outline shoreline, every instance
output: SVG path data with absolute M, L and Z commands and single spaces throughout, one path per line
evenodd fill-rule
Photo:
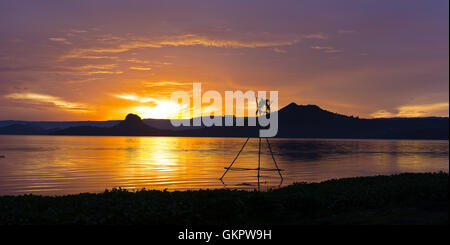
M 155 137 L 155 138 L 159 137 L 182 138 L 228 138 L 237 139 L 235 138 L 243 139 L 250 138 L 254 139 L 258 139 L 260 137 L 254 136 L 200 136 L 173 135 L 99 135 L 65 134 L 1 134 L 0 132 L 0 136 L 49 136 L 62 137 L 67 136 L 74 137 L 72 136 L 83 137 Z M 429 141 L 450 141 L 450 138 L 446 137 L 440 138 L 393 138 L 385 137 L 387 138 L 379 137 L 280 137 L 274 136 L 276 137 L 270 137 L 270 139 L 287 139 L 294 140 L 292 139 L 305 140 L 400 140 Z
M 133 192 L 122 189 L 107 190 L 102 193 L 86 193 L 58 196 L 25 195 L 13 196 L 0 196 L 0 224 L 176 224 L 200 224 L 205 225 L 242 224 L 410 224 L 448 224 L 449 174 L 445 172 L 437 173 L 407 173 L 385 176 L 360 177 L 328 180 L 318 183 L 298 183 L 265 192 L 221 189 L 188 191 L 177 191 L 141 190 Z

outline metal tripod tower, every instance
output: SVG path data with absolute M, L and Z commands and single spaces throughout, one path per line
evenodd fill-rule
M 222 180 L 229 170 L 257 170 L 258 185 L 259 187 L 260 171 L 278 171 L 278 173 L 281 179 L 281 181 L 280 186 L 283 181 L 283 177 L 281 173 L 282 169 L 279 168 L 274 156 L 270 143 L 268 138 L 266 138 L 267 144 L 273 161 L 276 168 L 275 169 L 265 168 L 261 168 L 261 137 L 258 137 L 259 142 L 258 159 L 258 167 L 256 168 L 232 168 L 233 164 L 234 164 L 248 142 L 250 138 L 249 136 L 244 143 L 240 150 L 237 154 L 234 159 L 228 167 L 225 167 L 225 171 L 221 177 L 218 179 L 222 181 Z M 257 104 L 257 108 L 256 113 L 257 116 L 266 116 L 266 114 L 270 114 L 270 105 L 268 100 L 266 99 L 262 99 L 258 103 L 258 100 L 256 96 L 255 96 Z M 266 106 L 265 111 L 262 111 L 262 107 Z M 260 115 L 257 114 L 259 113 Z

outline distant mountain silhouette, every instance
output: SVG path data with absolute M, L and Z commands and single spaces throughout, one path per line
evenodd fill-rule
M 34 125 L 24 124 L 16 123 L 18 124 L 13 124 L 2 127 L 0 127 L 0 134 L 7 134 L 26 135 L 31 135 L 42 134 L 46 133 L 46 130 L 40 127 Z
M 292 103 L 287 106 L 274 113 L 279 117 L 278 133 L 276 137 L 283 138 L 369 138 L 392 139 L 449 139 L 449 133 L 448 118 L 408 118 L 398 119 L 360 119 L 356 117 L 343 115 L 327 111 L 322 109 L 316 105 L 299 105 Z M 242 137 L 248 136 L 253 137 L 258 137 L 258 129 L 255 127 L 238 127 L 211 127 L 198 130 L 187 131 L 183 131 L 183 135 L 194 136 Z
M 449 133 L 448 118 L 431 117 L 425 118 L 361 119 L 357 117 L 342 115 L 325 110 L 316 105 L 299 105 L 292 103 L 272 114 L 278 114 L 279 122 L 277 137 L 292 138 L 370 138 L 393 139 L 449 139 Z M 64 122 L 32 122 L 17 124 L 10 124 L 0 128 L 0 134 L 41 134 L 64 135 L 104 135 L 157 136 L 183 136 L 206 137 L 258 137 L 258 127 L 241 126 L 223 127 L 218 126 L 208 127 L 201 126 L 191 127 L 173 127 L 168 119 L 146 119 L 142 120 L 138 115 L 130 114 L 122 121 L 92 122 L 68 122 L 65 128 Z M 224 126 L 225 118 L 230 116 L 221 117 Z M 2 121 L 0 126 L 4 123 L 18 121 Z M 235 125 L 237 117 L 232 116 Z M 247 126 L 248 118 L 243 118 Z M 45 125 L 45 129 L 38 126 Z M 72 127 L 69 125 L 81 125 Z
M 279 114 L 285 118 L 289 118 L 291 120 L 311 120 L 315 122 L 321 122 L 329 120 L 351 119 L 354 117 L 350 117 L 343 115 L 339 114 L 330 112 L 322 109 L 316 105 L 298 105 L 295 103 L 290 103 L 290 104 L 280 110 L 279 109 Z
M 279 128 L 278 137 L 322 138 L 381 138 L 404 139 L 448 139 L 449 133 L 448 118 L 424 118 L 368 119 L 361 119 L 357 117 L 341 115 L 324 110 L 315 105 L 309 105 L 303 106 L 292 103 L 279 111 Z
M 126 136 L 132 136 L 155 135 L 161 135 L 170 134 L 171 132 L 167 132 L 164 130 L 159 130 L 151 127 L 145 124 L 140 117 L 134 114 L 128 114 L 125 119 L 116 125 L 108 128 L 104 127 L 86 126 L 71 127 L 64 129 L 55 131 L 49 133 L 56 135 L 103 135 Z
M 153 135 L 158 133 L 158 130 L 151 127 L 147 125 L 142 121 L 140 117 L 134 114 L 128 114 L 125 119 L 125 120 L 116 125 L 111 128 L 110 127 L 110 131 L 114 133 L 114 135 L 145 135 L 150 134 L 148 135 Z

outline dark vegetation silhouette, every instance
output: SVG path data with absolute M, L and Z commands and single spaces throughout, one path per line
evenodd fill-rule
M 324 110 L 316 105 L 299 105 L 292 103 L 287 106 L 271 114 L 278 114 L 279 118 L 278 133 L 276 137 L 285 138 L 368 138 L 391 139 L 449 139 L 449 117 L 401 118 L 371 119 L 361 119 L 357 117 L 343 115 Z M 124 135 L 135 136 L 181 136 L 204 137 L 258 137 L 258 127 L 240 126 L 224 127 L 220 126 L 206 127 L 201 126 L 191 127 L 172 127 L 170 120 L 158 119 L 142 119 L 133 114 L 128 114 L 124 121 L 86 122 L 46 122 L 0 121 L 0 134 L 40 134 L 63 135 Z M 221 118 L 223 126 L 227 116 Z M 244 118 L 245 126 L 248 122 L 248 118 Z M 235 125 L 237 118 L 232 116 Z
M 84 193 L 75 195 L 53 196 L 26 195 L 14 196 L 0 196 L 0 225 L 85 224 L 118 224 L 122 225 L 135 224 L 219 225 L 236 224 L 245 225 L 265 224 L 428 224 L 448 224 L 449 178 L 448 173 L 410 173 L 388 176 L 359 177 L 325 181 L 320 183 L 299 183 L 265 192 L 229 190 L 225 189 L 213 190 L 179 191 L 174 192 L 151 190 L 128 191 L 124 189 L 115 189 L 101 193 Z

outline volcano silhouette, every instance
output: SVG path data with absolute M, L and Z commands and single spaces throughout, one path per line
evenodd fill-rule
M 53 132 L 50 134 L 65 135 L 100 135 L 123 136 L 133 136 L 156 135 L 166 135 L 171 133 L 164 130 L 159 130 L 149 126 L 145 124 L 139 116 L 135 114 L 128 114 L 125 119 L 116 125 L 108 128 L 104 127 L 85 126 L 71 127 Z
M 135 114 L 128 114 L 125 119 L 125 120 L 121 122 L 115 126 L 111 127 L 110 130 L 114 135 L 145 135 L 154 134 L 158 133 L 159 130 L 156 129 L 149 126 L 145 124 L 139 116 Z

